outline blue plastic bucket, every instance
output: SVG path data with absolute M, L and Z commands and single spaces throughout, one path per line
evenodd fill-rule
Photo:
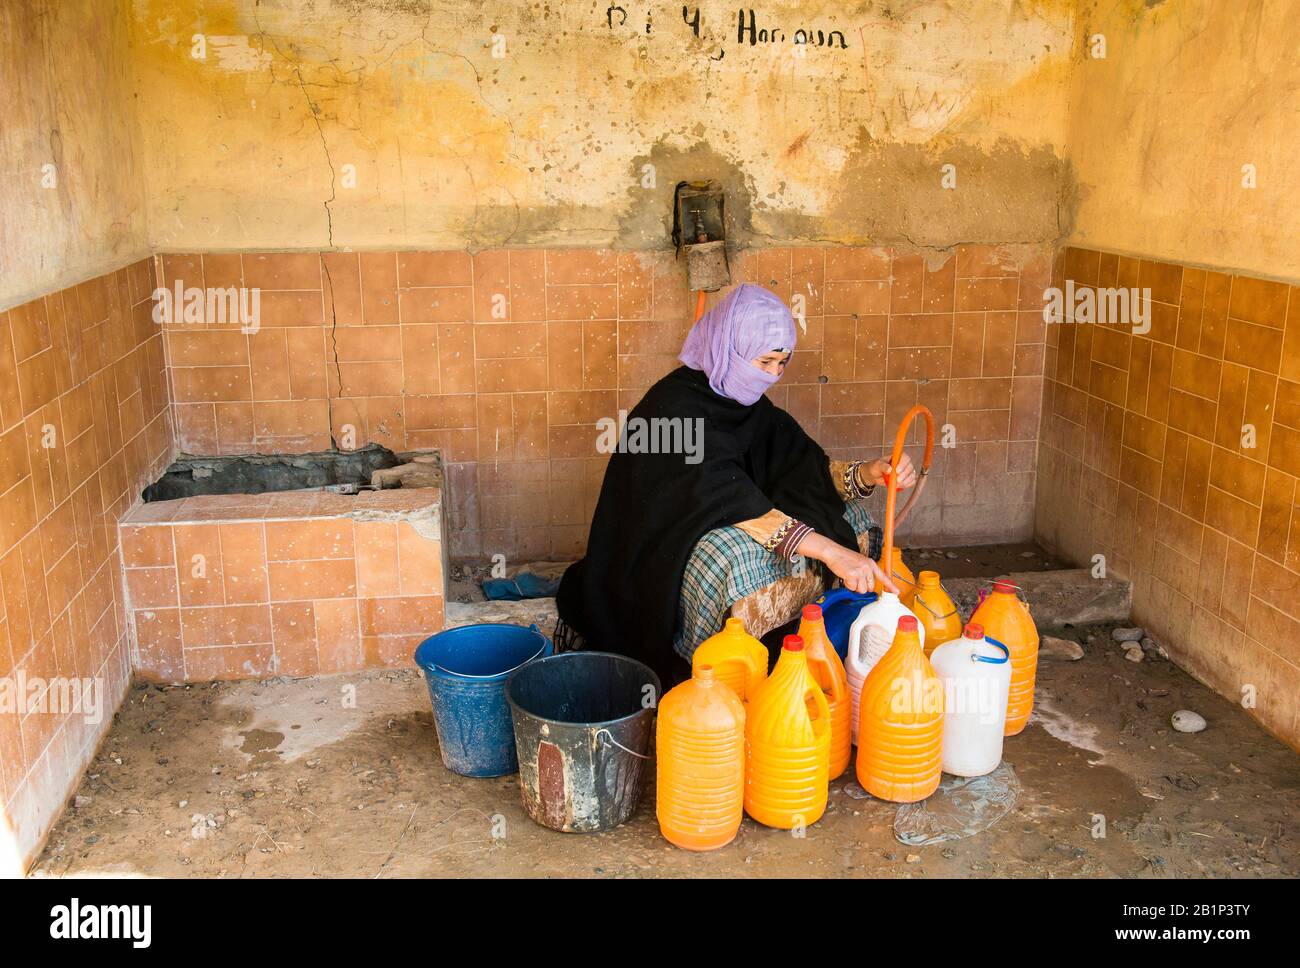
M 515 773 L 518 769 L 512 718 L 505 697 L 505 682 L 511 673 L 534 659 L 552 654 L 552 643 L 535 627 L 493 623 L 464 626 L 437 633 L 420 644 L 414 654 L 415 663 L 423 670 L 429 691 L 441 755 L 446 768 L 464 776 L 491 777 Z

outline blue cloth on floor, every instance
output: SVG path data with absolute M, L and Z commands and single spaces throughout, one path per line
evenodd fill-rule
M 548 579 L 530 572 L 520 572 L 513 578 L 485 580 L 482 587 L 487 600 L 495 600 L 514 601 L 556 596 L 559 585 L 559 579 Z

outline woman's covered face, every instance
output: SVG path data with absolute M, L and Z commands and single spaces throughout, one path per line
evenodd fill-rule
M 679 359 L 688 366 L 706 372 L 711 390 L 746 406 L 754 405 L 781 376 L 796 344 L 797 334 L 795 323 L 789 308 L 770 290 L 745 282 L 737 287 L 695 323 L 688 335 Z
M 792 355 L 788 352 L 780 351 L 771 351 L 751 361 L 759 369 L 777 378 L 781 377 Z

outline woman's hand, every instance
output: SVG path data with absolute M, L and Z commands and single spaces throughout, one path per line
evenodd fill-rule
M 867 465 L 865 469 L 870 482 L 875 486 L 886 486 L 892 466 L 888 460 L 878 459 Z M 912 487 L 916 481 L 916 471 L 911 459 L 905 452 L 900 456 L 898 471 L 898 489 L 906 489 Z
M 898 589 L 894 582 L 874 561 L 813 531 L 800 542 L 797 550 L 799 554 L 821 561 L 852 591 L 862 593 L 879 590 L 882 585 L 887 590 L 897 593 Z

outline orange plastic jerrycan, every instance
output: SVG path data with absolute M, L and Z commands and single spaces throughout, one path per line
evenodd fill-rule
M 942 587 L 938 572 L 928 570 L 919 572 L 917 591 L 912 607 L 924 632 L 923 647 L 926 656 L 930 657 L 938 646 L 961 637 L 963 627 L 956 605 Z
M 900 617 L 892 646 L 867 675 L 860 695 L 857 776 L 859 784 L 872 795 L 891 802 L 908 803 L 924 799 L 933 793 L 941 780 L 944 703 L 943 686 L 921 648 L 915 616 Z
M 663 836 L 677 847 L 700 851 L 721 848 L 735 837 L 743 818 L 745 751 L 745 706 L 730 688 L 721 682 L 710 665 L 696 665 L 692 678 L 671 689 L 659 702 L 656 730 L 657 762 L 657 815 Z
M 1039 644 L 1039 635 L 1027 605 L 1019 598 L 1017 585 L 1004 578 L 994 582 L 992 591 L 977 608 L 969 622 L 982 626 L 986 637 L 1002 644 L 1009 650 L 1012 673 L 1008 696 L 1007 714 L 1004 735 L 1013 737 L 1024 729 L 1032 711 Z
M 787 636 L 773 673 L 757 689 L 746 712 L 746 756 L 744 810 L 755 820 L 767 826 L 785 829 L 811 825 L 821 818 L 827 805 L 831 732 L 829 707 L 825 694 L 810 674 L 803 641 L 796 635 Z
M 712 665 L 716 679 L 730 687 L 742 701 L 747 701 L 758 684 L 766 678 L 768 661 L 768 650 L 760 641 L 748 634 L 741 619 L 733 617 L 726 620 L 723 630 L 712 636 L 699 645 L 692 657 L 693 674 L 703 665 Z
M 892 548 L 891 564 L 887 567 L 883 557 L 877 562 L 883 571 L 890 575 L 898 588 L 899 600 L 910 609 L 917 591 L 917 584 L 916 577 L 904 561 L 901 549 L 896 546 Z
M 836 778 L 846 770 L 851 757 L 852 735 L 852 707 L 845 668 L 826 632 L 821 607 L 810 603 L 803 608 L 798 635 L 804 642 L 809 670 L 827 698 L 831 723 L 831 735 L 829 761 L 829 778 Z

